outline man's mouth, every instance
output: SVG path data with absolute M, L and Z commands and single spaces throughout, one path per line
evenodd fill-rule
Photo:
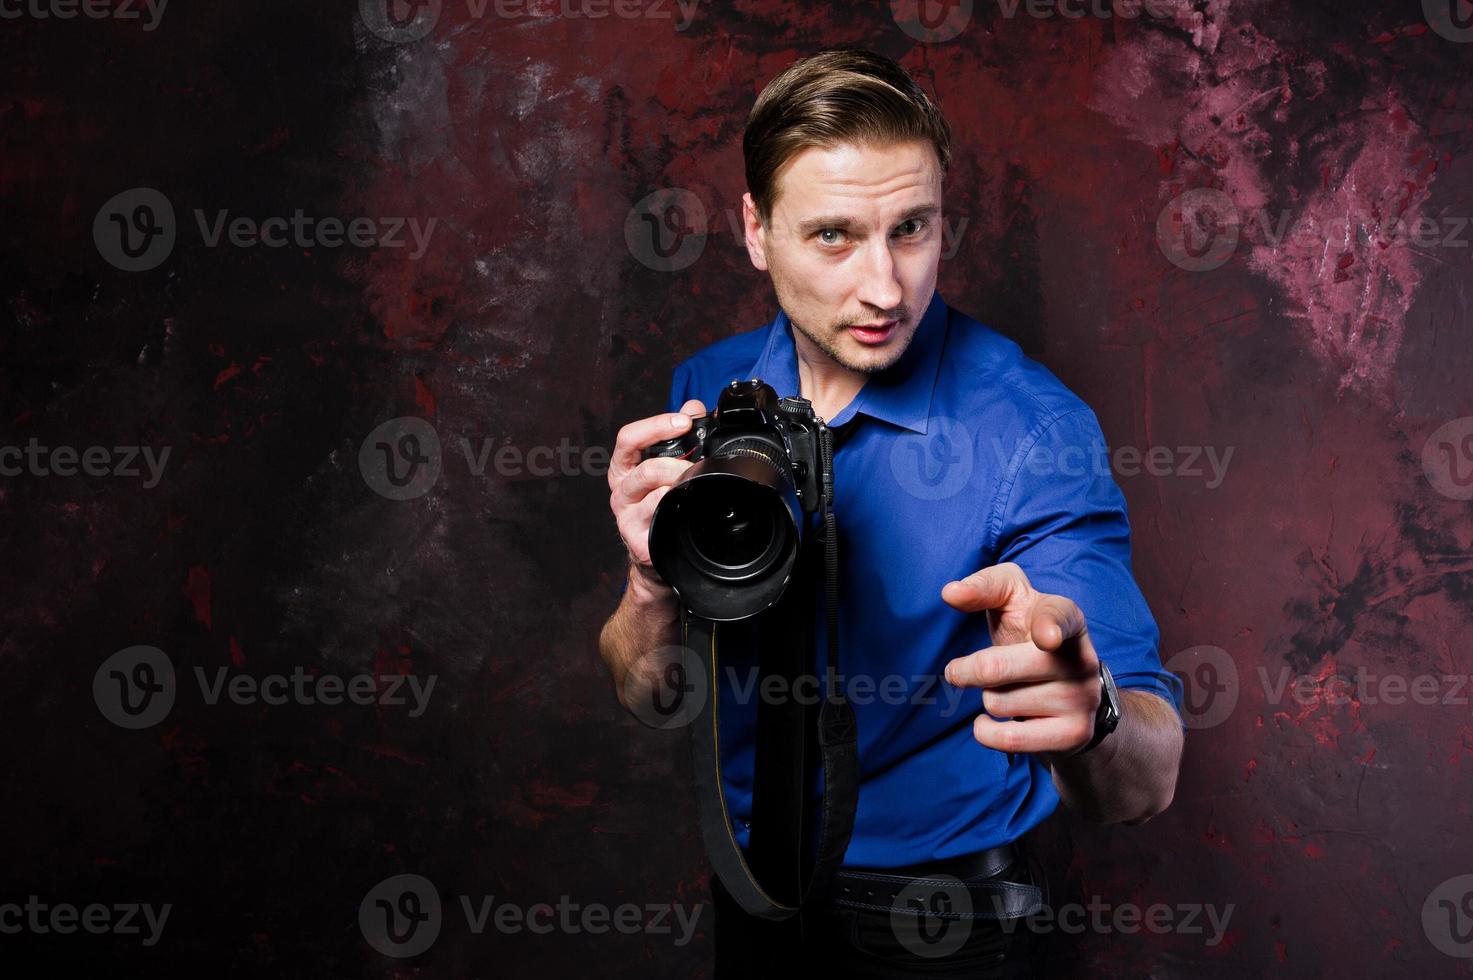
M 852 335 L 861 342 L 867 344 L 881 344 L 891 337 L 898 323 L 895 319 L 878 324 L 852 325 L 848 328 Z

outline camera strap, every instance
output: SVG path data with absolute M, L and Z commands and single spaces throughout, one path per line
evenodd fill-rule
M 787 695 L 774 702 L 759 698 L 754 766 L 753 828 L 750 841 L 751 865 L 735 838 L 724 792 L 719 745 L 720 664 L 716 623 L 681 610 L 682 643 L 687 657 L 701 657 L 705 671 L 687 671 L 687 677 L 704 675 L 707 688 L 701 710 L 689 726 L 695 786 L 702 837 L 714 873 L 747 914 L 766 920 L 789 920 L 812 901 L 826 897 L 849 845 L 857 803 L 859 775 L 856 719 L 839 685 L 837 531 L 832 506 L 832 431 L 820 429 L 824 477 L 820 505 L 827 640 L 826 689 L 816 714 L 799 701 L 795 684 L 812 663 L 813 633 L 811 537 L 801 549 L 793 580 L 766 623 L 776 628 L 761 631 L 760 673 L 754 689 L 760 692 L 766 677 L 782 676 Z M 819 840 L 810 864 L 807 858 L 805 823 L 808 747 L 816 734 L 824 785 L 819 821 Z M 804 884 L 804 867 L 812 867 Z

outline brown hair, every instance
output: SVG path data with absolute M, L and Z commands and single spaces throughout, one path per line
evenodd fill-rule
M 903 68 L 885 56 L 858 49 L 827 49 L 795 62 L 769 82 L 759 96 L 749 116 L 743 140 L 747 186 L 763 222 L 768 219 L 776 194 L 776 176 L 783 166 L 803 149 L 853 143 L 881 145 L 904 140 L 927 140 L 934 146 L 944 176 L 950 161 L 950 128 L 938 108 Z

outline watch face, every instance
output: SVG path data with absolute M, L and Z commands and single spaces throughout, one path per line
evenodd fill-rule
M 1102 686 L 1102 698 L 1096 715 L 1094 735 L 1091 740 L 1079 753 L 1088 752 L 1115 730 L 1121 717 L 1118 690 L 1108 669 L 1102 662 L 1099 670 Z

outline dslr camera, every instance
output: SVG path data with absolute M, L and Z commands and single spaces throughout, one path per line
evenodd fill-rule
M 733 380 L 720 394 L 715 411 L 696 417 L 687 433 L 645 448 L 642 458 L 670 457 L 694 461 L 658 504 L 649 531 L 649 553 L 654 568 L 692 614 L 719 623 L 749 618 L 776 604 L 786 589 L 813 513 L 828 513 L 832 503 L 832 449 L 825 422 L 814 413 L 809 399 L 778 396 L 772 387 L 759 379 Z

